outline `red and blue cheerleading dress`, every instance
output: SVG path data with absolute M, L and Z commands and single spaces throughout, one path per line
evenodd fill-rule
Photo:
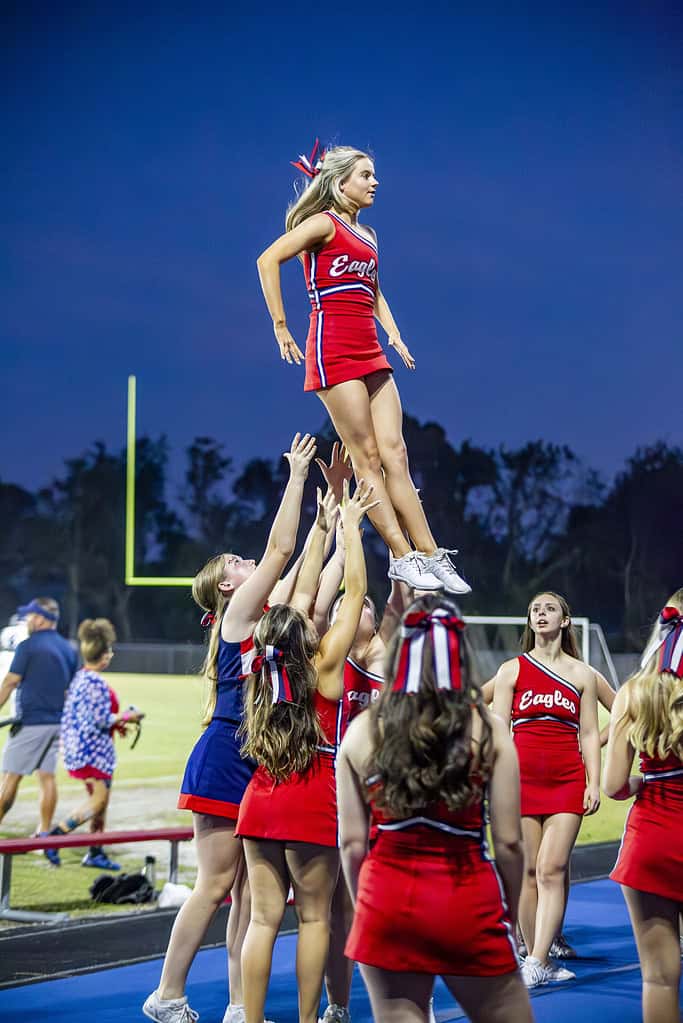
M 306 346 L 304 391 L 318 391 L 352 379 L 361 378 L 379 370 L 392 371 L 378 340 L 374 314 L 374 308 L 378 285 L 377 268 L 378 253 L 375 243 L 365 234 L 348 224 L 334 212 L 326 211 L 334 226 L 333 238 L 318 250 L 303 253 L 304 272 L 312 308 Z
M 344 686 L 341 731 L 342 738 L 353 719 L 370 706 L 378 698 L 384 687 L 384 679 L 382 675 L 376 674 L 362 667 L 351 658 L 347 657 L 344 667 L 343 682 Z
M 240 642 L 226 642 L 220 636 L 218 649 L 216 706 L 211 721 L 196 743 L 187 762 L 178 803 L 179 808 L 236 820 L 241 800 L 256 766 L 253 761 L 240 757 L 241 739 L 236 734 L 243 716 L 243 684 L 250 672 L 254 654 L 253 638 L 251 636 Z
M 640 766 L 644 782 L 629 811 L 616 864 L 610 875 L 613 880 L 630 888 L 667 898 L 683 905 L 683 761 L 671 753 L 665 760 L 640 754 Z
M 483 813 L 483 792 L 467 807 L 453 813 L 443 805 L 433 806 L 405 820 L 392 819 L 373 805 L 372 792 L 378 780 L 371 777 L 367 782 L 371 808 L 371 833 L 377 835 L 361 866 L 353 924 L 344 950 L 347 957 L 360 963 L 392 971 L 425 973 L 432 975 L 496 976 L 517 970 L 516 950 L 502 883 L 487 849 Z
M 581 694 L 573 685 L 528 654 L 518 657 L 519 671 L 514 691 L 511 716 L 514 741 L 519 759 L 522 816 L 545 816 L 561 813 L 584 814 L 585 769 L 579 746 L 580 710 Z
M 283 781 L 276 781 L 262 765 L 257 768 L 247 787 L 240 808 L 236 832 L 241 837 L 289 842 L 302 842 L 331 847 L 338 847 L 338 832 L 335 766 L 340 730 L 342 701 L 325 699 L 316 689 L 313 699 L 325 740 L 324 745 L 319 746 L 308 769 L 301 773 L 293 773 Z

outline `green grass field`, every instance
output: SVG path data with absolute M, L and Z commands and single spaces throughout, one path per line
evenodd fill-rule
M 141 737 L 135 749 L 129 749 L 130 741 L 117 739 L 118 764 L 115 775 L 108 818 L 109 829 L 155 827 L 176 824 L 191 825 L 190 813 L 176 810 L 176 799 L 187 756 L 201 729 L 202 682 L 195 677 L 110 674 L 109 680 L 119 697 L 122 708 L 132 703 L 146 713 Z M 11 896 L 13 908 L 64 910 L 77 915 L 90 912 L 121 911 L 115 907 L 106 907 L 90 902 L 88 888 L 99 872 L 79 866 L 84 850 L 68 850 L 62 853 L 62 867 L 58 870 L 50 866 L 41 854 L 28 854 L 14 858 Z M 32 833 L 37 827 L 37 783 L 32 776 L 22 783 L 15 805 L 0 826 L 0 837 L 13 837 Z M 591 843 L 619 839 L 628 805 L 604 798 L 599 812 L 583 822 L 578 843 Z M 110 853 L 128 872 L 140 869 L 147 853 L 157 856 L 157 888 L 166 879 L 168 844 L 145 844 L 111 848 Z M 83 784 L 70 778 L 60 764 L 57 776 L 59 793 L 58 818 L 82 800 Z M 191 885 L 194 877 L 193 850 L 181 845 L 181 880 Z M 6 740 L 7 731 L 0 732 L 0 751 Z

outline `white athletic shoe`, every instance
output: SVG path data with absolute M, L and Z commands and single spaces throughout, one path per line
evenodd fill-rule
M 553 964 L 543 965 L 538 958 L 528 955 L 521 968 L 521 974 L 526 987 L 530 989 L 550 983 L 560 983 L 575 979 L 575 974 L 563 967 Z
M 231 1003 L 227 1006 L 223 1019 L 223 1023 L 245 1023 L 246 1020 L 244 1006 Z M 264 1020 L 264 1023 L 272 1023 L 274 1021 Z
M 449 550 L 442 548 L 438 548 L 431 556 L 422 555 L 424 570 L 431 573 L 439 579 L 442 585 L 448 592 L 463 595 L 471 592 L 471 587 L 457 572 L 451 556 L 455 556 L 459 552 L 455 550 Z
M 567 941 L 563 934 L 559 934 L 554 940 L 551 945 L 549 952 L 549 957 L 553 959 L 572 959 L 577 958 L 577 952 Z
M 199 1018 L 199 1013 L 190 1008 L 186 997 L 174 999 L 161 999 L 155 990 L 146 1000 L 141 1009 L 147 1017 L 159 1023 L 195 1023 Z
M 323 1014 L 319 1019 L 318 1023 L 351 1023 L 351 1018 L 348 1008 L 334 1003 L 328 1005 Z
M 437 576 L 425 567 L 426 563 L 425 556 L 415 551 L 411 551 L 400 558 L 395 559 L 390 557 L 388 577 L 404 583 L 412 588 L 426 591 L 443 589 L 443 584 Z

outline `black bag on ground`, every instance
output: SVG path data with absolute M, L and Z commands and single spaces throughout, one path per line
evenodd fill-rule
M 119 875 L 102 874 L 97 877 L 89 889 L 93 901 L 114 904 L 137 904 L 150 902 L 155 899 L 156 893 L 153 887 L 142 873 L 132 874 L 124 873 Z

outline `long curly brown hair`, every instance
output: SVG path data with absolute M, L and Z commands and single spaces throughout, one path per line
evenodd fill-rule
M 434 675 L 431 633 L 426 634 L 421 670 L 422 680 L 418 693 L 394 692 L 392 688 L 397 673 L 401 644 L 400 628 L 388 645 L 385 671 L 386 687 L 370 712 L 373 716 L 373 752 L 367 774 L 377 778 L 377 806 L 397 818 L 410 816 L 430 805 L 443 800 L 450 810 L 459 810 L 481 794 L 481 787 L 490 777 L 493 759 L 492 730 L 479 686 L 475 681 L 471 654 L 465 635 L 460 636 L 461 654 L 462 688 L 458 690 L 438 689 Z M 459 615 L 458 607 L 441 595 L 428 595 L 413 603 L 407 612 L 444 610 L 450 614 Z M 472 721 L 475 707 L 481 719 L 482 730 L 475 778 L 472 768 Z
M 242 755 L 251 758 L 266 769 L 277 781 L 285 780 L 292 772 L 302 773 L 309 769 L 313 761 L 317 746 L 326 743 L 313 702 L 317 681 L 317 675 L 313 659 L 318 649 L 319 639 L 314 627 L 304 615 L 287 605 L 275 605 L 262 617 L 254 633 L 254 647 L 257 654 L 263 653 L 267 645 L 276 647 L 284 653 L 284 664 L 291 683 L 293 703 L 283 702 L 273 703 L 268 670 L 264 667 L 256 674 L 252 673 L 244 685 L 244 718 L 238 732 L 243 738 Z

